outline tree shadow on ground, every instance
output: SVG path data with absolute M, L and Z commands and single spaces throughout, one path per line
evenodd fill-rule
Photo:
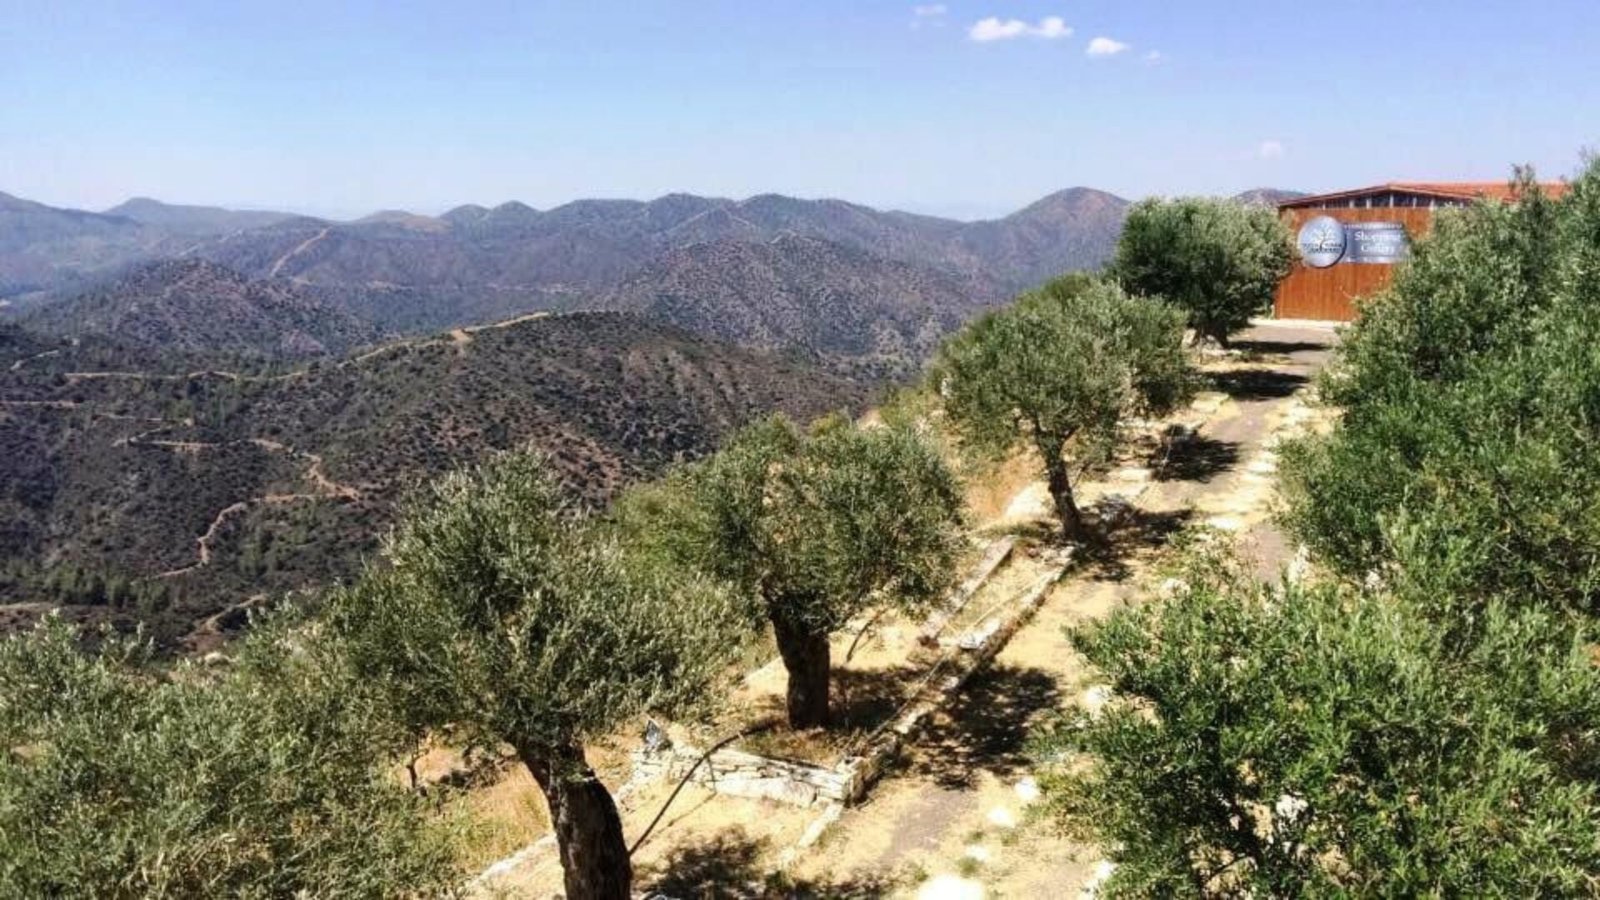
M 1289 396 L 1309 382 L 1305 375 L 1272 370 L 1241 369 L 1230 371 L 1211 373 L 1210 379 L 1214 388 L 1235 400 L 1257 400 L 1280 399 Z
M 1290 354 L 1298 352 L 1329 350 L 1331 345 L 1327 342 L 1288 340 L 1275 340 L 1256 338 L 1254 339 L 1236 339 L 1230 342 L 1230 348 L 1245 353 L 1272 354 Z
M 985 770 L 1005 778 L 1025 768 L 1028 762 L 1025 751 L 1031 721 L 1036 713 L 1058 707 L 1060 699 L 1055 680 L 1043 669 L 991 664 L 979 670 L 916 742 L 915 758 L 908 764 L 909 771 L 932 778 L 939 786 L 951 789 L 970 788 L 976 770 Z
M 880 873 L 862 874 L 839 880 L 797 879 L 771 871 L 763 859 L 770 847 L 767 841 L 751 837 L 735 826 L 694 843 L 680 846 L 671 851 L 665 859 L 650 865 L 639 880 L 647 886 L 642 896 L 648 900 L 803 900 L 875 898 L 887 895 L 900 883 L 899 879 Z
M 1103 517 L 1104 528 L 1102 541 L 1081 546 L 1076 559 L 1090 578 L 1122 582 L 1132 574 L 1131 560 L 1165 546 L 1173 535 L 1183 530 L 1194 517 L 1194 510 L 1148 511 L 1133 507 L 1121 508 L 1112 522 Z
M 908 699 L 910 690 L 924 667 L 904 664 L 887 671 L 882 669 L 858 670 L 837 668 L 832 671 L 831 728 L 849 730 L 869 730 L 888 721 Z
M 1155 481 L 1184 481 L 1207 482 L 1220 473 L 1231 470 L 1240 460 L 1240 442 L 1214 439 L 1201 434 L 1172 435 L 1165 446 L 1157 450 L 1147 461 Z

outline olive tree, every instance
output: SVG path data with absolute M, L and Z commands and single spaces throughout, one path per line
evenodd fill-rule
M 1163 298 L 1187 311 L 1190 326 L 1201 336 L 1211 338 L 1226 348 L 1231 334 L 1247 325 L 1250 317 L 1268 309 L 1279 281 L 1288 273 L 1295 257 L 1290 234 L 1274 210 L 1223 200 L 1201 198 L 1151 199 L 1139 202 L 1130 209 L 1110 267 L 1111 274 L 1131 293 Z
M 1558 201 L 1542 195 L 1527 174 L 1516 204 L 1488 203 L 1439 216 L 1433 236 L 1420 242 L 1390 291 L 1365 306 L 1362 317 L 1347 331 L 1320 394 L 1343 414 L 1331 433 L 1287 447 L 1282 468 L 1290 504 L 1288 524 L 1325 564 L 1356 580 L 1377 572 L 1397 589 L 1471 601 L 1497 595 L 1600 614 L 1600 454 L 1594 425 L 1600 414 L 1600 167 L 1591 166 Z
M 1113 283 L 1069 275 L 976 320 L 943 344 L 930 375 L 940 390 L 950 424 L 971 448 L 998 455 L 1029 443 L 1040 458 L 1065 538 L 1081 540 L 1090 537 L 1074 497 L 1074 482 L 1084 469 L 1105 460 L 1114 447 L 1120 425 L 1131 415 L 1162 416 L 1184 402 L 1192 388 L 1193 372 L 1182 344 L 1183 314 L 1162 301 L 1129 296 Z
M 1109 680 L 1115 701 L 1099 715 L 1071 715 L 1040 741 L 1039 752 L 1053 772 L 1044 782 L 1059 823 L 1105 847 L 1120 865 L 1107 889 L 1125 896 L 1183 893 L 1224 896 L 1571 896 L 1592 894 L 1600 878 L 1600 672 L 1595 663 L 1600 604 L 1600 443 L 1600 169 L 1592 164 L 1560 200 L 1543 196 L 1524 174 L 1514 204 L 1485 204 L 1443 215 L 1388 292 L 1363 309 L 1320 392 L 1344 414 L 1331 433 L 1306 439 L 1284 451 L 1288 523 L 1326 573 L 1326 581 L 1268 589 L 1215 557 L 1201 556 L 1182 573 L 1180 592 L 1075 634 L 1075 643 Z
M 437 480 L 407 512 L 384 544 L 382 564 L 373 566 L 355 586 L 331 597 L 327 619 L 357 671 L 378 685 L 414 727 L 451 728 L 478 744 L 511 746 L 547 799 L 570 898 L 627 898 L 633 876 L 616 805 L 586 760 L 584 742 L 607 735 L 636 715 L 650 710 L 677 710 L 705 699 L 710 683 L 727 668 L 727 624 L 737 620 L 727 593 L 634 560 L 569 510 L 543 459 L 530 452 L 503 456 Z
M 1111 689 L 1104 708 L 1065 716 L 1035 741 L 1048 813 L 1067 833 L 1103 848 L 1117 868 L 1101 891 L 1107 897 L 1589 896 L 1600 877 L 1600 670 L 1592 660 L 1593 633 L 1574 628 L 1555 611 L 1493 601 L 1482 609 L 1480 634 L 1467 647 L 1407 598 L 1333 584 L 1263 586 L 1244 568 L 1206 557 L 1188 567 L 1176 596 L 1123 610 L 1074 634 L 1074 642 Z
M 952 581 L 954 562 L 960 547 L 961 496 L 956 482 L 933 442 L 909 427 L 858 428 L 842 417 L 829 417 L 805 432 L 779 416 L 742 429 L 716 454 L 623 497 L 616 510 L 618 523 L 634 542 L 650 544 L 662 558 L 726 581 L 753 604 L 752 614 L 769 622 L 788 675 L 786 701 L 789 724 L 798 729 L 828 724 L 831 659 L 829 636 L 850 620 L 875 607 L 918 608 L 940 597 Z
M 154 661 L 148 642 L 99 634 L 94 650 L 77 630 L 50 618 L 31 631 L 0 640 L 0 897 L 387 897 L 447 891 L 457 875 L 451 828 L 427 799 L 404 789 L 394 770 L 399 732 L 368 693 L 300 623 L 258 621 L 252 635 L 230 651 L 233 663 L 224 667 Z

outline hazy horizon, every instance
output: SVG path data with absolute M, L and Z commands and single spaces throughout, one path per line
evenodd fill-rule
M 1131 198 L 1155 194 L 1230 194 L 1259 186 L 1321 191 L 1395 180 L 1502 180 L 1516 163 L 1533 163 L 1546 178 L 1571 174 L 1599 131 L 1590 115 L 1600 96 L 1586 60 L 1600 37 L 1600 6 L 1570 0 L 1462 5 L 1435 0 L 1383 9 L 1378 31 L 1371 15 L 1325 15 L 1267 0 L 1189 5 L 1181 16 L 1164 6 L 1110 2 L 914 3 L 824 1 L 797 8 L 714 2 L 420 4 L 396 11 L 379 5 L 171 4 L 133 10 L 108 1 L 37 4 L 3 0 L 10 40 L 0 64 L 9 99 L 0 117 L 0 191 L 59 206 L 101 210 L 138 195 L 173 203 L 282 210 L 348 219 L 386 208 L 433 214 L 463 203 L 524 202 L 541 210 L 589 196 L 645 199 L 675 192 L 732 197 L 780 193 L 967 219 L 1000 217 L 1058 189 L 1082 184 Z

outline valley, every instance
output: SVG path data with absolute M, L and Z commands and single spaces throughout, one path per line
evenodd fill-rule
M 166 646 L 180 647 L 196 623 L 247 596 L 323 585 L 348 574 L 371 551 L 397 503 L 425 479 L 497 451 L 533 445 L 550 455 L 577 503 L 601 504 L 625 484 L 711 450 L 727 431 L 774 410 L 805 420 L 835 409 L 859 410 L 869 388 L 803 364 L 614 312 L 522 316 L 496 326 L 462 329 L 435 339 L 401 341 L 345 359 L 270 373 L 185 365 L 175 356 L 166 372 L 85 365 L 112 361 L 102 345 L 85 361 L 70 343 L 46 350 L 31 341 L 0 362 L 0 571 L 0 605 L 0 620 L 14 627 L 35 618 L 39 594 L 51 597 L 73 620 L 145 626 Z M 109 580 L 149 586 L 144 604 L 79 586 Z

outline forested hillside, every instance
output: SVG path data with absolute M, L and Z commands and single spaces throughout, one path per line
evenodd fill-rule
M 533 444 L 549 453 L 575 501 L 601 502 L 623 485 L 676 460 L 706 453 L 729 429 L 775 409 L 802 419 L 863 402 L 864 388 L 802 364 L 704 339 L 672 327 L 614 313 L 538 317 L 387 346 L 342 362 L 323 362 L 281 374 L 249 374 L 199 367 L 173 374 L 148 374 L 117 365 L 105 349 L 56 346 L 10 328 L 3 334 L 11 361 L 0 367 L 0 593 L 5 602 L 67 602 L 80 617 L 153 621 L 164 639 L 175 639 L 221 608 L 257 594 L 319 583 L 348 571 L 379 535 L 393 505 L 410 485 L 496 451 Z

